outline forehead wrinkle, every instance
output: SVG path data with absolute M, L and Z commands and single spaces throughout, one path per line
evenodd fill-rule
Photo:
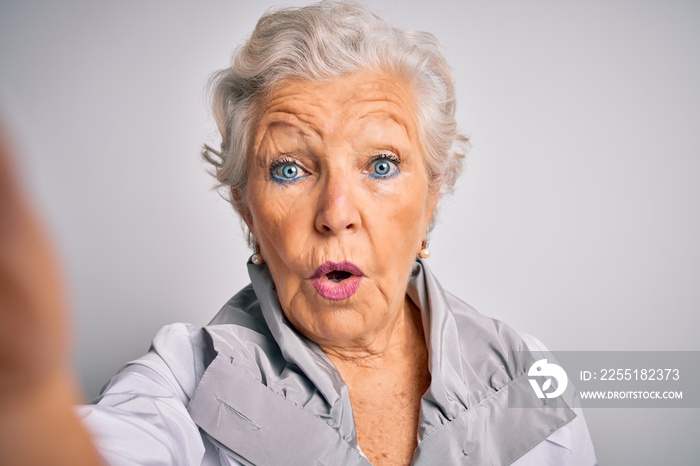
M 351 114 L 358 111 L 357 107 L 370 107 L 359 111 L 359 117 L 354 118 L 359 122 L 376 116 L 387 117 L 403 127 L 409 137 L 413 139 L 417 126 L 417 117 L 415 107 L 414 97 L 408 88 L 404 88 L 400 82 L 391 81 L 393 85 L 386 89 L 376 89 L 380 85 L 368 86 L 362 86 L 353 93 L 353 97 L 348 99 L 349 106 L 347 112 Z M 356 98 L 358 93 L 362 96 L 358 101 Z
M 301 146 L 305 145 L 306 136 L 304 132 L 298 130 L 298 128 L 282 123 L 274 123 L 268 127 L 267 133 L 268 137 L 263 139 L 265 145 L 269 145 L 273 150 L 273 155 L 277 155 L 294 153 Z M 279 133 L 275 134 L 272 130 L 275 128 L 280 126 L 292 128 L 292 131 Z
M 336 110 L 334 105 L 314 94 L 314 84 L 303 81 L 297 82 L 292 81 L 282 84 L 269 96 L 262 108 L 263 122 L 270 116 L 289 115 L 308 126 L 315 133 L 322 137 L 325 129 L 322 123 L 332 120 L 332 115 Z
M 411 121 L 408 119 L 403 117 L 399 114 L 378 109 L 377 110 L 366 112 L 358 118 L 356 122 L 364 124 L 366 120 L 375 119 L 381 121 L 386 120 L 390 120 L 403 129 L 408 137 L 412 137 L 413 135 Z
M 278 124 L 285 124 L 294 128 L 308 143 L 335 146 L 345 144 L 353 145 L 353 138 L 347 131 L 368 123 L 368 119 L 391 120 L 401 128 L 409 141 L 419 142 L 415 97 L 409 83 L 399 77 L 382 73 L 362 73 L 355 76 L 344 77 L 327 82 L 301 81 L 291 81 L 281 84 L 269 94 L 261 106 L 261 118 L 258 123 L 253 150 L 258 151 L 265 135 Z M 346 80 L 341 88 L 339 80 Z
M 274 139 L 270 137 L 271 130 L 279 127 L 288 128 L 299 138 L 306 140 L 323 139 L 323 133 L 311 123 L 311 118 L 305 116 L 296 112 L 279 111 L 271 113 L 265 113 L 258 125 L 254 146 L 254 153 L 259 153 L 264 140 Z
M 372 111 L 367 112 L 348 126 L 348 130 L 364 135 L 364 142 L 374 145 L 382 146 L 386 149 L 401 153 L 402 158 L 410 155 L 410 151 L 405 143 L 414 144 L 418 143 L 418 136 L 416 127 L 412 125 L 409 119 L 405 118 L 400 114 L 382 109 L 377 109 Z M 372 124 L 376 121 L 379 124 Z

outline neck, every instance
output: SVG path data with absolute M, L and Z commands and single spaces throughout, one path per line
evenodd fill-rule
M 397 361 L 405 361 L 408 357 L 413 359 L 417 350 L 421 354 L 426 351 L 426 347 L 420 311 L 407 296 L 402 308 L 392 320 L 382 330 L 349 345 L 324 345 L 320 347 L 338 368 L 344 367 L 371 368 L 382 369 L 395 365 Z
M 409 464 L 417 445 L 417 429 L 419 424 L 421 400 L 430 384 L 430 375 L 428 367 L 428 351 L 425 343 L 420 312 L 407 297 L 401 315 L 381 342 L 371 347 L 357 348 L 353 351 L 325 350 L 328 356 L 335 365 L 347 387 L 353 414 L 358 444 L 373 464 Z

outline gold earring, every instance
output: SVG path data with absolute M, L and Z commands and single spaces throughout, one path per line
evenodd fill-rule
M 428 243 L 427 239 L 422 241 L 421 249 L 418 255 L 421 259 L 428 259 L 430 256 L 430 251 L 428 248 Z
M 254 249 L 254 253 L 251 257 L 251 259 L 252 263 L 256 265 L 260 265 L 264 263 L 264 260 L 260 252 L 260 249 L 259 244 L 255 243 Z

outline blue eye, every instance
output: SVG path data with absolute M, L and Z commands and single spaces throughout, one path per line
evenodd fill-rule
M 376 157 L 368 166 L 368 174 L 374 178 L 389 178 L 394 176 L 399 173 L 398 165 L 400 161 L 397 157 L 387 154 L 383 154 Z
M 305 177 L 306 176 L 306 172 L 294 162 L 290 161 L 280 161 L 274 164 L 270 169 L 271 180 L 282 182 L 296 181 Z

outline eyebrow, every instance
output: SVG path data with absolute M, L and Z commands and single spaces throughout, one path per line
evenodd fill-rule
M 286 127 L 291 129 L 305 137 L 322 137 L 322 134 L 319 133 L 314 126 L 310 124 L 301 116 L 296 112 L 280 110 L 267 114 L 258 126 L 262 124 L 265 125 L 266 129 L 281 127 Z
M 364 120 L 376 118 L 378 115 L 382 119 L 387 119 L 394 122 L 397 126 L 401 128 L 409 140 L 414 139 L 417 135 L 412 133 L 411 129 L 415 127 L 417 133 L 417 129 L 416 125 L 412 125 L 410 120 L 395 112 L 383 110 L 374 110 L 364 114 L 356 120 L 361 124 Z

